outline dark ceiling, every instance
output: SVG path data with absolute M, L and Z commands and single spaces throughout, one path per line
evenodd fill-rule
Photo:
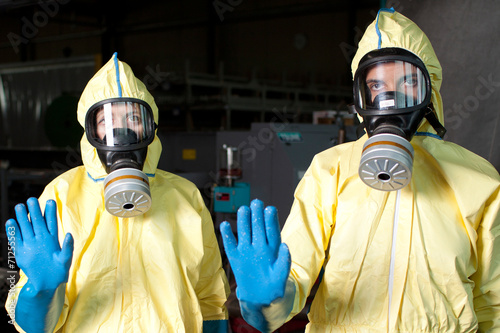
M 37 60 L 28 43 L 23 43 L 22 39 L 27 33 L 43 28 L 57 25 L 57 28 L 37 34 L 30 41 L 40 42 L 67 39 L 77 39 L 94 34 L 102 37 L 102 54 L 105 59 L 118 47 L 117 42 L 121 36 L 137 33 L 157 32 L 198 27 L 206 27 L 209 34 L 218 27 L 230 28 L 232 24 L 236 24 L 302 16 L 341 12 L 345 12 L 349 17 L 348 23 L 352 29 L 357 23 L 356 13 L 363 10 L 376 10 L 381 2 L 376 0 L 368 0 L 348 1 L 342 0 L 322 1 L 301 0 L 289 1 L 284 0 L 264 1 L 227 0 L 147 1 L 131 1 L 63 0 L 0 0 L 0 33 L 6 37 L 0 45 L 5 47 L 14 42 L 19 45 L 18 61 Z M 21 40 L 15 40 L 15 35 L 20 36 Z M 354 34 L 350 28 L 352 40 Z

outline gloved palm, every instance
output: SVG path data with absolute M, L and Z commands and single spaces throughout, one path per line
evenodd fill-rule
M 45 216 L 42 215 L 38 200 L 34 198 L 29 198 L 27 204 L 30 215 L 29 218 L 24 204 L 20 204 L 16 205 L 15 209 L 17 220 L 13 219 L 9 219 L 6 224 L 7 235 L 12 235 L 14 230 L 15 236 L 15 243 L 10 246 L 15 249 L 15 257 L 18 265 L 28 277 L 29 282 L 37 292 L 46 291 L 54 291 L 62 283 L 67 282 L 73 251 L 73 237 L 68 233 L 65 238 L 61 249 L 58 238 L 58 231 L 56 211 L 56 203 L 52 200 L 48 200 L 45 209 Z
M 250 206 L 243 206 L 238 210 L 237 217 L 238 245 L 228 222 L 222 222 L 221 229 L 225 250 L 235 276 L 237 287 L 237 295 L 239 300 L 264 305 L 268 305 L 276 299 L 284 296 L 286 283 L 290 271 L 291 259 L 287 245 L 281 242 L 280 231 L 276 207 L 268 206 L 264 212 L 262 200 L 253 200 Z

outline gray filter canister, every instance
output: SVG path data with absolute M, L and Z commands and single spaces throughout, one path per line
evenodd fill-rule
M 365 184 L 375 189 L 385 191 L 391 191 L 398 190 L 406 186 L 410 182 L 412 173 L 414 149 L 406 139 L 400 136 L 392 134 L 377 134 L 369 138 L 364 145 L 358 172 L 360 177 Z
M 144 214 L 151 206 L 151 197 L 148 178 L 142 171 L 132 168 L 123 168 L 112 172 L 104 179 L 104 189 L 105 207 L 108 212 L 114 216 L 126 218 Z

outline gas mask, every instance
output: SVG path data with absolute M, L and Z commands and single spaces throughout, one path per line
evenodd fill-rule
M 156 127 L 152 110 L 150 106 L 142 100 L 131 98 L 113 98 L 96 103 L 88 110 L 85 121 L 85 130 L 88 141 L 96 148 L 99 157 L 105 167 L 108 174 L 104 181 L 104 188 L 105 208 L 111 214 L 118 217 L 133 217 L 145 213 L 151 207 L 151 197 L 148 178 L 142 171 L 149 144 L 154 140 Z
M 410 182 L 412 173 L 414 151 L 410 142 L 423 119 L 427 119 L 441 137 L 444 136 L 445 130 L 436 117 L 432 109 L 431 98 L 432 93 L 430 77 L 424 63 L 414 54 L 404 49 L 398 48 L 384 48 L 367 53 L 361 60 L 354 77 L 354 105 L 356 112 L 362 116 L 364 126 L 369 138 L 364 145 L 358 172 L 363 182 L 372 188 L 384 191 L 398 190 L 404 187 Z

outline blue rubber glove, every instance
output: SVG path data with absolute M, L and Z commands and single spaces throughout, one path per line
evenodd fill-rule
M 295 288 L 284 297 L 291 265 L 291 258 L 287 245 L 281 242 L 280 231 L 276 207 L 269 206 L 264 210 L 262 201 L 256 199 L 251 202 L 250 209 L 247 205 L 240 207 L 237 213 L 238 244 L 228 222 L 223 222 L 220 227 L 225 250 L 236 280 L 237 288 L 237 294 L 242 310 L 242 314 L 249 324 L 262 331 L 269 331 L 273 325 L 266 320 L 266 308 L 286 298 L 286 302 L 283 319 L 278 325 L 282 324 L 291 310 Z
M 28 277 L 28 281 L 24 286 L 19 295 L 16 308 L 16 322 L 27 332 L 52 332 L 61 312 L 64 299 L 64 290 L 60 291 L 68 279 L 74 246 L 71 234 L 66 235 L 61 249 L 58 238 L 58 228 L 56 210 L 56 203 L 52 200 L 47 201 L 45 209 L 45 216 L 43 216 L 37 198 L 30 198 L 27 202 L 30 218 L 24 204 L 18 204 L 15 208 L 17 220 L 9 219 L 6 223 L 7 234 L 15 233 L 15 244 L 10 244 L 15 251 L 15 257 L 18 265 Z

